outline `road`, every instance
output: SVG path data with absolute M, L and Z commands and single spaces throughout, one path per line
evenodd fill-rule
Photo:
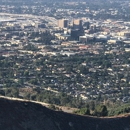
M 35 20 L 42 19 L 46 21 L 55 27 L 57 26 L 57 19 L 53 18 L 55 17 L 43 16 L 38 16 L 30 14 L 16 14 L 4 13 L 0 13 L 0 16 L 7 16 L 12 19 L 16 19 L 17 21 L 17 18 L 22 17 L 28 19 L 32 18 L 30 19 L 37 19 Z

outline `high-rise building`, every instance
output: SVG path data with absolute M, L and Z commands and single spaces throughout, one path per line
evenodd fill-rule
M 80 19 L 74 19 L 73 22 L 73 28 L 76 29 L 82 29 L 82 20 Z
M 84 25 L 83 25 L 85 29 L 89 29 L 90 27 L 90 22 L 86 21 L 88 22 L 84 22 Z
M 68 26 L 68 20 L 66 19 L 62 19 L 58 20 L 58 27 L 63 28 L 67 28 Z

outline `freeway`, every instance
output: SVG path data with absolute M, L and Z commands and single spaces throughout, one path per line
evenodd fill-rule
M 55 17 L 43 16 L 38 16 L 30 14 L 16 14 L 4 13 L 0 13 L 0 16 L 5 16 L 3 17 L 7 16 L 10 18 L 8 19 L 13 19 L 17 20 L 17 18 L 21 17 L 25 19 L 30 19 L 30 18 L 34 20 L 34 19 L 39 20 L 37 19 L 41 20 L 44 20 L 54 26 L 57 26 L 57 19 L 53 18 Z

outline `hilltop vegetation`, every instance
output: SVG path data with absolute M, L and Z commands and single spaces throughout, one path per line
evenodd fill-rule
M 28 102 L 14 101 L 1 98 L 0 99 L 0 125 L 1 123 L 0 128 L 2 130 L 87 130 L 85 129 L 94 130 L 129 130 L 130 128 L 129 122 L 130 118 L 129 114 L 124 117 L 106 118 L 95 118 L 86 116 L 82 116 L 69 114 L 59 111 L 53 111 L 42 106 L 42 105 L 34 103 Z

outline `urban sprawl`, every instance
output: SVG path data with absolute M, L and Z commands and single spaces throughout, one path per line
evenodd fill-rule
M 114 102 L 120 102 L 125 103 L 130 101 L 130 9 L 130 1 L 106 1 L 100 5 L 96 1 L 90 2 L 56 2 L 50 3 L 38 1 L 26 5 L 26 1 L 17 3 L 16 1 L 11 3 L 7 0 L 5 1 L 9 4 L 4 4 L 4 0 L 0 5 L 0 89 L 0 93 L 1 95 L 24 98 L 31 98 L 34 100 L 42 100 L 38 95 L 38 90 L 51 92 L 56 96 L 61 93 L 64 93 L 74 98 L 82 100 L 86 102 L 91 100 L 105 102 L 109 101 Z M 55 99 L 53 103 L 57 104 L 59 103 Z M 52 100 L 47 99 L 46 102 L 51 102 Z M 11 90 L 7 90 L 7 88 L 11 88 Z M 68 102 L 65 99 L 64 102 Z

